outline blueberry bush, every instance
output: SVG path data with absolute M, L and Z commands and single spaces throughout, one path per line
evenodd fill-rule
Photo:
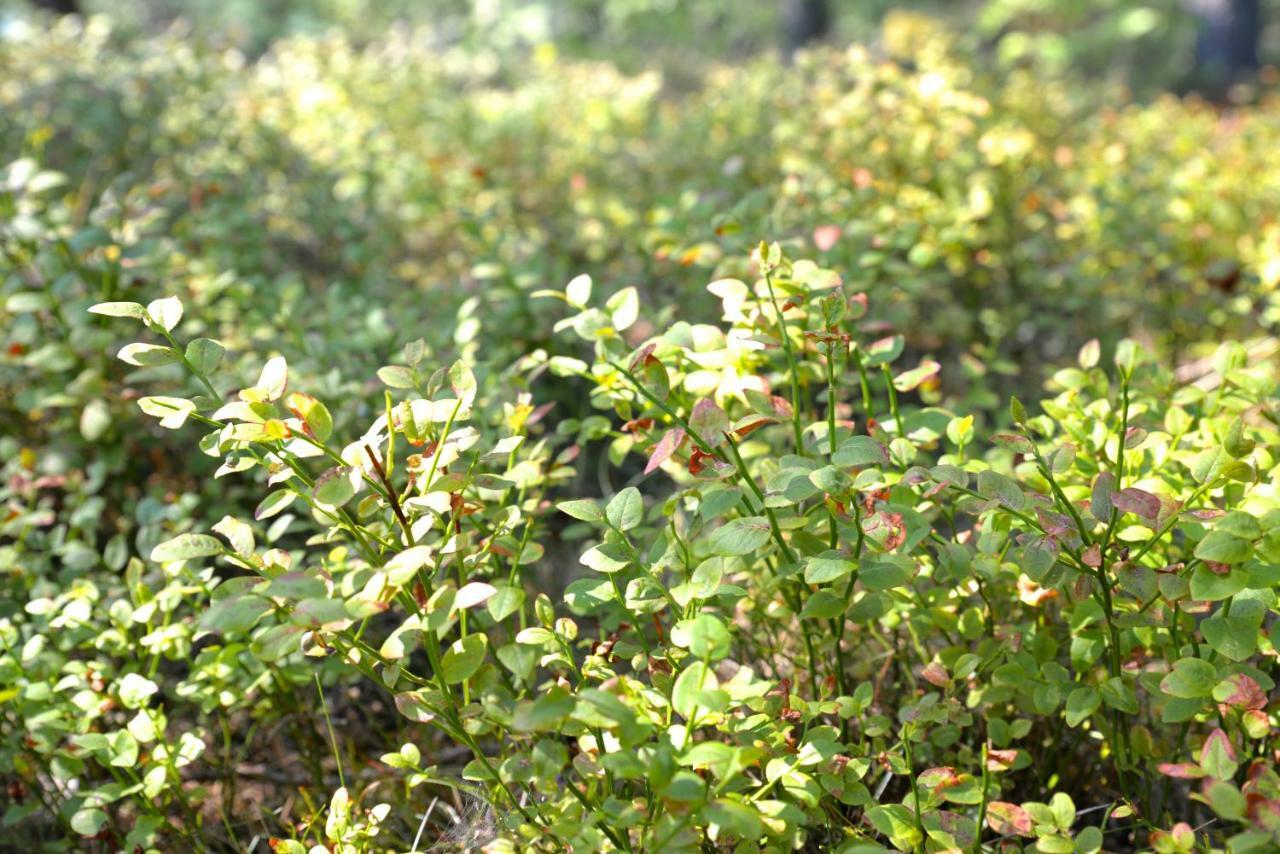
M 511 851 L 1275 851 L 1280 845 L 1277 707 L 1280 563 L 1279 119 L 1272 95 L 1234 112 L 1168 96 L 1141 103 L 1041 64 L 994 65 L 926 18 L 897 15 L 875 45 L 712 67 L 695 89 L 551 51 L 422 50 L 432 31 L 396 31 L 357 45 L 337 35 L 289 37 L 255 58 L 175 34 L 125 37 L 101 17 L 6 33 L 0 43 L 0 424 L 0 768 L 5 832 L 38 850 Z

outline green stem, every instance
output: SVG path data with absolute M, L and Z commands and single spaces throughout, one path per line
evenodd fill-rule
M 783 312 L 778 303 L 769 271 L 765 270 L 763 276 L 780 330 L 780 335 L 788 366 L 791 390 L 792 420 L 794 439 L 798 455 L 805 456 L 803 440 L 801 395 L 798 365 L 796 361 Z

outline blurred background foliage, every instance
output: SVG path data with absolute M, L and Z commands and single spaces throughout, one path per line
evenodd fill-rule
M 1202 75 L 1221 75 L 1212 65 L 1237 47 L 1229 42 L 1249 41 L 1261 64 L 1275 63 L 1280 47 L 1280 4 L 1273 0 L 877 0 L 742 0 L 730 3 L 673 0 L 224 0 L 3 0 L 0 7 L 16 14 L 32 6 L 111 16 L 120 38 L 150 35 L 181 21 L 195 37 L 258 55 L 282 38 L 340 32 L 356 46 L 381 40 L 391 28 L 405 26 L 430 31 L 430 47 L 455 47 L 502 52 L 552 44 L 573 57 L 607 60 L 628 71 L 659 68 L 676 77 L 694 74 L 709 63 L 746 60 L 782 46 L 785 51 L 814 34 L 838 44 L 876 41 L 887 16 L 921 12 L 946 22 L 968 46 L 1005 67 L 1033 62 L 1049 71 L 1122 81 L 1143 92 L 1203 82 Z
M 58 738 L 28 741 L 32 727 L 85 727 L 66 668 L 91 657 L 98 674 L 119 673 L 137 649 L 139 628 L 118 625 L 108 608 L 146 586 L 163 614 L 145 628 L 153 663 L 166 679 L 168 715 L 202 740 L 220 726 L 242 750 L 200 759 L 215 779 L 258 750 L 283 713 L 315 696 L 308 667 L 283 667 L 274 682 L 194 640 L 207 597 L 142 565 L 153 544 L 252 505 L 248 489 L 189 470 L 183 439 L 142 417 L 135 398 L 174 383 L 174 366 L 133 369 L 116 360 L 117 332 L 84 310 L 100 301 L 182 297 L 187 332 L 224 341 L 230 370 L 250 385 L 266 351 L 288 356 L 292 382 L 330 401 L 340 428 L 368 420 L 382 399 L 373 373 L 421 337 L 429 364 L 470 358 L 488 394 L 513 392 L 510 365 L 583 354 L 581 343 L 553 329 L 561 308 L 531 295 L 587 272 L 607 294 L 634 285 L 645 308 L 632 332 L 641 339 L 674 318 L 714 323 L 721 311 L 704 286 L 715 278 L 744 275 L 748 248 L 765 236 L 842 273 L 907 340 L 908 359 L 935 358 L 946 367 L 919 399 L 992 421 L 1010 391 L 1033 397 L 1087 340 L 1136 336 L 1167 366 L 1192 364 L 1226 336 L 1254 343 L 1280 321 L 1280 106 L 1274 93 L 1280 2 L 1257 3 L 1256 61 L 1214 66 L 1231 40 L 1210 26 L 1209 3 L 1040 0 L 902 3 L 830 1 L 826 27 L 786 4 L 763 2 L 408 0 L 83 0 L 82 14 L 59 17 L 14 0 L 0 0 L 0 502 L 0 632 L 9 648 L 63 617 L 25 608 L 54 596 L 92 603 L 54 630 L 21 678 L 48 681 L 29 718 L 3 717 L 0 764 L 31 788 L 68 769 Z M 605 459 L 609 428 L 573 382 L 541 372 L 534 400 L 556 403 L 559 429 L 585 448 L 571 493 L 601 494 L 593 461 Z M 188 780 L 173 814 L 240 808 Z M 324 736 L 298 715 L 288 736 L 296 754 L 324 754 Z M 334 713 L 352 751 L 367 733 L 355 699 Z M 804 30 L 823 34 L 813 49 L 787 55 Z M 288 541 L 285 516 L 270 536 Z M 75 774 L 109 776 L 90 764 Z

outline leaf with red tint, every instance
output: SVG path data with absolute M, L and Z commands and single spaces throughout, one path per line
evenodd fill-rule
M 534 425 L 540 421 L 555 407 L 556 403 L 552 402 L 551 403 L 543 404 L 535 408 L 533 412 L 525 422 L 528 425 Z
M 1159 771 L 1163 774 L 1170 777 L 1178 779 L 1193 779 L 1203 777 L 1204 773 L 1197 763 L 1184 762 L 1182 763 L 1162 763 L 1157 766 Z
M 648 360 L 656 348 L 656 343 L 649 343 L 640 349 L 632 360 L 629 366 L 630 371 L 635 372 L 637 368 L 647 363 Z
M 772 423 L 776 423 L 776 419 L 772 419 L 764 416 L 749 416 L 739 420 L 734 426 L 733 431 L 738 438 L 742 438 L 759 429 Z
M 1135 487 L 1129 487 L 1114 493 L 1111 498 L 1113 506 L 1124 512 L 1130 512 L 1144 519 L 1154 520 L 1159 516 L 1161 509 L 1161 503 L 1158 497 L 1151 493 Z
M 1037 508 L 1037 515 L 1042 527 L 1046 533 L 1058 538 L 1065 537 L 1074 530 L 1070 518 L 1062 514 Z
M 686 438 L 686 431 L 681 427 L 676 427 L 665 433 L 652 452 L 644 471 L 647 476 L 656 470 L 678 450 Z
M 986 821 L 989 828 L 995 832 L 1004 835 L 1015 835 L 1029 837 L 1033 835 L 1034 823 L 1029 813 L 1020 806 L 1012 803 L 1000 801 L 993 801 L 987 805 Z
M 1017 759 L 1018 753 L 1017 749 L 989 749 L 987 756 L 987 767 L 989 771 L 998 772 L 1010 770 Z
M 1226 511 L 1216 508 L 1201 508 L 1187 511 L 1187 515 L 1199 521 L 1213 521 L 1226 515 Z
M 949 677 L 944 666 L 937 662 L 932 662 L 921 670 L 921 676 L 927 681 L 937 687 L 944 688 L 949 684 Z
M 918 784 L 931 790 L 935 793 L 942 789 L 959 785 L 962 781 L 960 777 L 952 767 L 936 767 L 921 772 L 917 779 Z
M 724 435 L 730 430 L 730 423 L 727 415 L 714 401 L 705 398 L 699 400 L 694 406 L 689 419 L 689 427 L 709 445 L 714 447 L 724 441 Z
M 711 459 L 715 459 L 714 455 L 703 452 L 700 448 L 694 447 L 691 452 L 689 462 L 687 468 L 690 474 L 699 474 L 705 467 L 704 460 Z
M 818 250 L 824 252 L 828 251 L 834 247 L 842 236 L 842 230 L 840 226 L 832 224 L 828 224 L 819 226 L 813 230 L 813 240 L 814 244 Z
M 992 442 L 1020 454 L 1032 454 L 1035 450 L 1035 445 L 1026 437 L 1018 434 L 1010 433 L 997 433 L 992 436 Z
M 1223 681 L 1230 686 L 1231 692 L 1222 702 L 1233 707 L 1249 710 L 1259 710 L 1265 708 L 1267 704 L 1267 697 L 1259 684 L 1251 677 L 1243 673 L 1237 673 Z

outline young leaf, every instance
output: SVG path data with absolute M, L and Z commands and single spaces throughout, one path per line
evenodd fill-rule
M 146 309 L 140 304 L 133 302 L 103 302 L 91 306 L 88 311 L 94 314 L 111 317 L 126 317 L 140 320 L 146 318 Z
M 172 331 L 180 321 L 183 315 L 183 307 L 178 297 L 168 297 L 152 301 L 147 307 L 147 313 L 152 321 L 167 331 Z
M 178 355 L 174 350 L 168 347 L 143 343 L 131 343 L 122 348 L 117 354 L 119 359 L 131 365 L 142 367 L 150 367 L 171 364 L 178 361 Z

